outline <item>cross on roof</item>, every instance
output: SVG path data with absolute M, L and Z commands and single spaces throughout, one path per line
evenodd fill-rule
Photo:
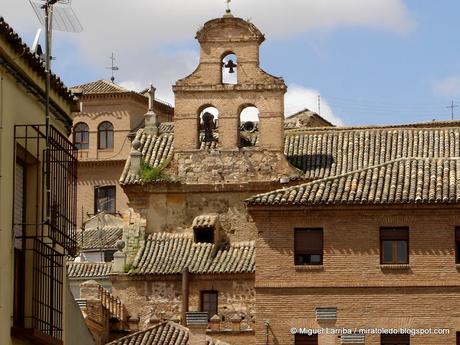
M 153 111 L 153 106 L 155 98 L 155 93 L 156 89 L 155 88 L 151 83 L 148 90 L 149 98 L 148 96 L 149 102 L 149 111 Z

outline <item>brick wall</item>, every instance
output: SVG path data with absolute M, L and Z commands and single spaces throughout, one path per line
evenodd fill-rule
M 455 344 L 454 332 L 460 330 L 460 272 L 455 262 L 454 229 L 460 222 L 458 207 L 437 207 L 419 206 L 395 208 L 391 207 L 332 208 L 299 210 L 254 208 L 250 210 L 258 230 L 256 278 L 257 344 L 265 344 L 264 320 L 270 320 L 270 344 L 293 344 L 293 338 L 289 332 L 290 327 L 297 327 L 302 324 L 318 327 L 314 315 L 315 307 L 338 307 L 337 327 L 393 327 L 399 325 L 414 328 L 445 327 L 451 329 L 451 335 L 444 337 L 436 336 L 414 337 L 410 344 L 430 345 Z M 380 253 L 379 230 L 381 226 L 409 226 L 409 268 L 385 268 L 380 265 Z M 294 231 L 295 227 L 322 227 L 324 235 L 324 258 L 322 267 L 299 267 L 294 265 Z M 340 344 L 337 337 L 320 336 L 320 344 Z M 379 344 L 379 336 L 369 336 L 365 344 Z

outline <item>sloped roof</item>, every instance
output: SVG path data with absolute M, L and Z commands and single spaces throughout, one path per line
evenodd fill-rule
M 0 16 L 0 37 L 4 38 L 10 45 L 26 62 L 33 70 L 39 74 L 41 78 L 45 79 L 46 75 L 46 70 L 44 65 L 38 54 L 32 52 L 27 45 L 8 23 L 5 22 L 4 18 Z M 61 79 L 57 75 L 52 73 L 51 76 L 51 86 L 54 91 L 62 97 L 71 102 L 75 103 L 77 99 L 72 94 L 70 90 L 66 87 Z
M 118 93 L 126 93 L 131 91 L 110 81 L 104 80 L 98 80 L 96 81 L 87 83 L 71 87 L 74 89 L 79 89 L 84 94 L 97 94 Z
M 456 203 L 460 202 L 460 158 L 401 158 L 378 165 L 296 186 L 258 195 L 246 200 L 250 205 L 324 205 L 347 204 L 395 204 L 416 203 L 423 204 Z
M 209 214 L 205 215 L 202 215 L 195 217 L 193 221 L 192 226 L 193 229 L 197 228 L 201 228 L 214 227 L 216 226 L 218 219 L 218 214 Z
M 171 321 L 168 321 L 154 326 L 146 330 L 137 332 L 111 342 L 106 345 L 182 345 L 187 345 L 189 340 L 189 329 Z M 229 345 L 229 344 L 207 337 L 206 345 Z
M 102 212 L 95 215 L 89 219 L 84 223 L 86 229 L 78 233 L 77 239 L 82 250 L 99 249 L 115 249 L 117 241 L 122 239 L 123 231 L 123 220 L 119 217 Z
M 195 243 L 191 234 L 181 234 L 155 233 L 148 236 L 143 246 L 139 251 L 134 261 L 130 274 L 180 274 L 186 266 L 191 273 L 204 274 L 241 273 L 251 273 L 255 272 L 255 241 L 236 243 L 229 245 L 228 248 L 215 248 L 215 244 L 203 243 Z
M 439 122 L 380 127 L 341 127 L 301 128 L 286 130 L 285 135 L 284 152 L 289 162 L 296 167 L 304 172 L 304 179 L 311 180 L 330 177 L 388 162 L 403 157 L 439 158 L 460 157 L 460 122 Z M 160 132 L 159 136 L 145 135 L 141 129 L 135 136 L 141 143 L 141 151 L 145 160 L 152 166 L 158 166 L 173 157 L 173 134 L 169 125 L 166 132 Z M 120 184 L 130 184 L 139 183 L 139 176 L 129 173 L 130 159 L 128 158 L 120 180 Z M 252 142 L 258 142 L 258 132 L 244 134 L 249 136 L 248 140 Z M 201 143 L 201 149 L 209 148 L 209 143 Z M 214 141 L 210 144 L 214 147 L 218 145 Z
M 107 277 L 111 273 L 112 267 L 112 263 L 100 262 L 95 263 L 93 262 L 67 262 L 67 273 L 69 278 L 98 278 L 96 277 L 103 278 Z

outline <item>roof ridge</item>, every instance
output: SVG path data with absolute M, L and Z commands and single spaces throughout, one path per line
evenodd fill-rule
M 299 184 L 285 188 L 282 188 L 253 196 L 244 201 L 248 203 L 253 203 L 256 199 L 273 194 L 279 192 L 284 192 L 292 191 L 298 188 L 306 187 L 306 186 L 330 181 L 345 177 L 366 171 L 374 169 L 378 169 L 382 167 L 386 166 L 402 161 L 409 161 L 430 160 L 434 161 L 445 160 L 459 160 L 460 162 L 460 157 L 401 157 L 379 164 L 366 167 L 358 169 L 341 174 L 331 176 L 324 178 L 311 181 L 304 183 Z

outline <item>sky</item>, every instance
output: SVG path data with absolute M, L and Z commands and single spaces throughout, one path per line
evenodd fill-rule
M 266 40 L 261 47 L 261 67 L 271 74 L 283 77 L 289 88 L 285 98 L 285 111 L 287 116 L 306 107 L 318 113 L 318 99 L 320 99 L 320 114 L 335 124 L 346 126 L 407 123 L 451 119 L 450 101 L 460 105 L 460 45 L 458 41 L 460 0 L 232 0 L 231 7 L 234 15 L 251 21 L 265 34 Z M 116 83 L 138 92 L 152 83 L 157 89 L 157 98 L 174 103 L 174 98 L 171 88 L 175 81 L 188 75 L 195 69 L 198 62 L 199 44 L 194 38 L 196 32 L 206 21 L 223 15 L 227 4 L 225 0 L 130 0 L 73 0 L 71 5 L 84 30 L 79 33 L 53 32 L 53 69 L 69 87 L 100 79 L 110 79 L 110 55 L 114 53 L 119 71 L 115 72 Z M 28 0 L 1 0 L 0 14 L 30 45 L 40 25 Z M 460 120 L 460 108 L 455 108 L 455 118 Z

